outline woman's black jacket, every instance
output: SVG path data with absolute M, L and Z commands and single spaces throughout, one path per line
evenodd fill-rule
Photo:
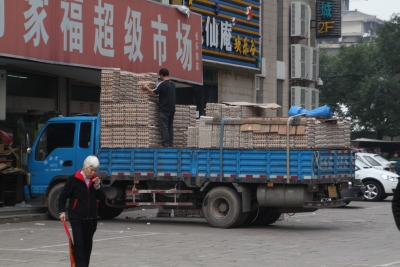
M 93 179 L 97 178 L 96 173 L 90 180 L 89 185 L 86 184 L 85 179 L 83 175 L 79 169 L 76 173 L 68 178 L 59 196 L 58 201 L 58 207 L 59 213 L 67 211 L 65 208 L 67 199 L 69 198 L 68 216 L 69 218 L 86 219 L 97 219 L 97 200 L 102 200 L 105 198 L 105 194 L 102 188 L 95 190 L 93 183 Z

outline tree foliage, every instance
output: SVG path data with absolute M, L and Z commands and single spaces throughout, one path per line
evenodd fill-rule
M 320 102 L 328 104 L 337 115 L 351 118 L 353 130 L 369 132 L 376 131 L 378 139 L 382 139 L 384 135 L 389 136 L 395 136 L 400 134 L 400 113 L 397 109 L 400 105 L 400 16 L 393 16 L 391 20 L 381 25 L 377 31 L 377 38 L 368 44 L 361 40 L 356 44 L 348 46 L 342 44 L 337 55 L 320 54 L 320 75 L 325 84 L 320 91 Z

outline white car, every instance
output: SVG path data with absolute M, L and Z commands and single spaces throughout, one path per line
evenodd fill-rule
M 395 165 L 397 165 L 393 162 L 391 162 L 381 156 L 377 154 L 367 153 L 356 153 L 356 158 L 368 165 L 373 167 L 377 169 L 395 172 Z
M 366 164 L 360 160 L 356 158 L 355 165 L 355 178 L 361 180 L 365 187 L 364 200 L 367 201 L 378 201 L 386 199 L 389 196 L 393 195 L 398 183 L 399 176 L 395 173 L 389 171 L 376 169 Z

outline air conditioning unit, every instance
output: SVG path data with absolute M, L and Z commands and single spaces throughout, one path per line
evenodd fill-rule
M 309 103 L 306 100 L 307 88 L 303 87 L 291 87 L 291 106 L 298 106 L 307 109 L 306 107 Z
M 292 2 L 291 5 L 291 37 L 297 37 L 308 38 L 309 36 L 310 24 L 309 26 L 310 20 L 310 6 L 307 4 L 303 2 Z
M 309 74 L 307 78 L 309 80 L 313 81 L 317 81 L 319 73 L 319 48 L 309 47 L 308 51 L 309 53 L 308 57 L 309 61 L 308 66 L 309 67 L 308 74 Z
M 319 107 L 319 89 L 311 88 L 309 88 L 310 101 L 310 105 L 309 109 L 311 110 Z
M 291 106 L 298 106 L 304 108 L 308 110 L 311 110 L 316 108 L 319 107 L 319 91 L 318 89 L 305 87 L 304 87 L 295 86 L 291 87 Z
M 310 47 L 303 45 L 298 44 L 294 45 L 291 45 L 291 78 L 294 79 L 308 79 L 308 75 L 309 53 L 308 51 Z

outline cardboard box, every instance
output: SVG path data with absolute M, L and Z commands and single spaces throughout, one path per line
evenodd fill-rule
M 8 166 L 12 167 L 12 160 L 0 160 L 0 164 L 7 166 Z
M 300 125 L 295 128 L 297 128 L 296 131 L 296 135 L 303 135 L 305 134 L 305 130 L 306 126 L 304 125 Z
M 240 130 L 243 131 L 260 131 L 261 127 L 261 125 L 259 124 L 243 124 L 242 126 L 241 124 Z
M 271 125 L 270 130 L 271 133 L 277 133 L 279 129 L 279 125 Z

